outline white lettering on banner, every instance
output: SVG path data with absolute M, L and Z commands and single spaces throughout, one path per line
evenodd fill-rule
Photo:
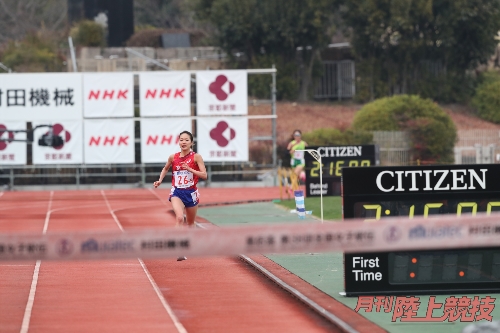
M 343 223 L 290 223 L 236 227 L 213 228 L 204 230 L 196 229 L 152 229 L 130 230 L 125 233 L 85 231 L 67 234 L 55 232 L 49 234 L 29 233 L 18 233 L 0 234 L 0 261 L 11 260 L 59 260 L 143 258 L 171 258 L 181 256 L 227 256 L 241 254 L 266 253 L 295 253 L 343 251 L 347 253 L 438 250 L 454 248 L 467 248 L 500 247 L 500 214 L 495 213 L 488 216 L 483 214 L 458 218 L 454 216 L 441 216 L 431 220 L 420 217 L 412 219 L 396 218 L 366 223 L 361 220 L 353 220 Z M 357 281 L 379 281 L 382 277 L 382 273 L 377 271 L 380 267 L 379 257 L 370 257 L 367 253 L 364 257 L 358 256 L 353 258 L 353 269 L 351 273 Z M 418 237 L 410 236 L 412 230 L 424 224 L 433 230 L 441 230 L 453 228 L 462 232 L 444 233 L 437 237 Z M 387 240 L 386 231 L 395 228 L 399 229 L 401 238 Z M 74 251 L 60 251 L 61 242 L 68 248 Z
M 420 190 L 417 186 L 417 177 L 424 177 L 425 181 L 425 186 L 422 190 L 427 191 L 454 190 L 472 190 L 476 189 L 476 185 L 482 189 L 486 189 L 486 175 L 487 169 L 480 169 L 481 176 L 473 169 L 462 169 L 460 170 L 429 170 L 395 171 L 395 172 L 386 170 L 379 173 L 376 178 L 376 184 L 379 190 L 383 192 L 391 192 L 418 191 Z M 410 178 L 411 182 L 411 186 L 407 189 L 403 187 L 403 177 Z M 385 186 L 381 183 L 385 179 L 385 184 L 389 183 L 390 186 Z M 451 177 L 446 177 L 451 173 Z M 394 178 L 398 179 L 394 183 Z M 431 175 L 434 176 L 431 180 Z
M 84 147 L 85 163 L 135 163 L 134 131 L 134 119 L 87 119 L 84 123 Z
M 346 146 L 344 147 L 320 147 L 317 149 L 319 153 L 322 157 L 344 157 L 361 156 L 362 154 L 362 146 Z
M 132 73 L 84 73 L 83 77 L 84 113 L 85 118 L 134 117 L 134 98 L 133 93 L 134 85 Z
M 25 74 L 14 73 L 14 74 L 2 76 L 0 83 L 0 118 L 2 122 L 11 120 L 16 121 L 28 121 L 51 120 L 55 119 L 60 120 L 81 120 L 82 114 L 82 75 L 71 73 L 47 73 Z
M 197 115 L 244 115 L 248 114 L 248 95 L 247 72 L 243 70 L 226 70 L 222 71 L 197 71 L 196 76 Z
M 191 74 L 188 72 L 176 71 L 178 72 L 144 72 L 139 74 L 139 95 L 141 110 L 141 117 L 160 116 L 191 116 Z

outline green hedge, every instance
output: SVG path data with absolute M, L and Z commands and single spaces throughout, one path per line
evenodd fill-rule
M 411 95 L 398 95 L 398 96 L 382 98 L 371 103 L 365 105 L 356 115 L 351 128 L 356 131 L 407 131 L 410 133 L 412 153 L 414 159 L 442 163 L 452 163 L 454 160 L 453 150 L 457 135 L 455 126 L 449 115 L 444 112 L 437 104 L 430 100 Z
M 85 20 L 80 22 L 75 26 L 71 29 L 70 34 L 74 41 L 76 45 L 80 46 L 93 47 L 104 47 L 106 44 L 105 31 L 104 27 L 93 21 Z
M 478 112 L 479 117 L 483 119 L 497 123 L 500 123 L 500 80 L 491 79 L 486 81 L 477 88 L 475 96 L 472 101 L 472 105 L 475 107 Z
M 310 132 L 304 133 L 303 138 L 310 146 L 333 145 L 351 145 L 368 144 L 372 143 L 373 136 L 370 132 L 362 131 L 353 131 L 351 130 L 341 131 L 337 129 L 327 128 L 322 128 Z

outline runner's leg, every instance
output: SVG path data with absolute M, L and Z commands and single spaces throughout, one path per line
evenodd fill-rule
M 176 197 L 171 197 L 171 201 L 176 218 L 176 226 L 182 226 L 184 221 L 184 204 L 180 198 Z
M 193 206 L 195 207 L 186 207 L 186 216 L 188 227 L 193 227 L 194 225 L 195 219 L 197 212 L 198 206 Z

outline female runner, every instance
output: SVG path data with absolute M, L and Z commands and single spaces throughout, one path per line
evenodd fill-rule
M 303 180 L 302 174 L 305 164 L 304 155 L 304 151 L 296 151 L 299 150 L 304 150 L 309 145 L 305 141 L 301 140 L 301 131 L 297 129 L 293 134 L 293 140 L 288 144 L 287 149 L 290 153 L 291 157 L 291 166 L 294 170 L 296 174 L 298 179 Z
M 199 202 L 199 193 L 197 188 L 198 178 L 207 179 L 206 169 L 201 155 L 192 151 L 193 144 L 193 135 L 187 131 L 182 131 L 179 136 L 179 144 L 181 151 L 177 153 L 170 155 L 168 160 L 160 174 L 159 180 L 154 182 L 155 189 L 162 184 L 163 179 L 172 165 L 172 187 L 169 199 L 172 204 L 176 218 L 177 226 L 181 226 L 184 221 L 184 210 L 185 210 L 188 227 L 193 227 L 197 211 L 197 206 Z M 186 257 L 178 257 L 178 261 L 186 260 Z

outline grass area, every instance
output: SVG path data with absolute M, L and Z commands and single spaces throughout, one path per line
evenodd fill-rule
M 342 217 L 342 202 L 341 197 L 323 197 L 323 212 L 325 220 L 340 220 Z M 311 198 L 305 198 L 305 206 L 306 210 L 313 210 L 313 215 L 319 218 L 321 216 L 320 203 L 320 197 L 313 197 Z M 290 209 L 294 209 L 296 208 L 294 199 L 290 200 L 284 200 L 276 203 Z

